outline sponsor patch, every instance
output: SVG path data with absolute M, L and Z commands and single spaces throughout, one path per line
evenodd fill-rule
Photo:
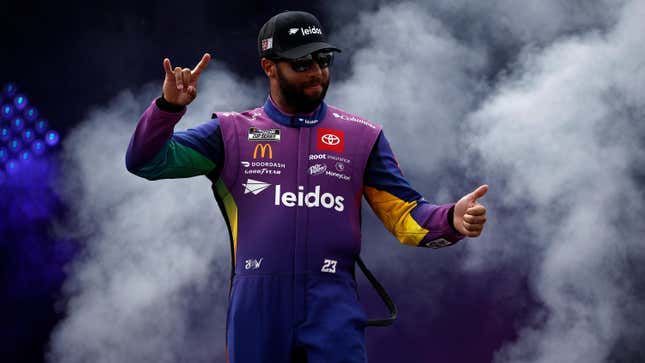
M 426 247 L 432 248 L 435 249 L 445 247 L 450 245 L 453 244 L 453 243 L 443 238 L 439 238 L 426 243 Z
M 244 186 L 245 190 L 244 189 L 244 194 L 253 193 L 251 194 L 256 195 L 265 190 L 269 187 L 271 186 L 271 184 L 256 180 L 251 179 L 247 179 L 247 183 L 241 184 Z
M 273 159 L 273 153 L 272 146 L 269 144 L 257 144 L 254 149 L 252 156 L 253 156 L 253 160 L 259 158 L 264 159 L 268 157 L 268 159 Z
M 278 142 L 281 140 L 280 129 L 272 129 L 264 130 L 258 129 L 254 127 L 250 127 L 248 131 L 248 141 L 271 141 Z
M 318 139 L 317 150 L 322 151 L 330 151 L 340 153 L 344 152 L 344 132 L 340 130 L 325 128 L 318 128 Z
M 332 160 L 346 164 L 350 164 L 352 160 L 343 157 L 331 154 L 311 154 L 309 155 L 309 159 L 310 161 L 321 160 Z
M 325 170 L 325 175 L 330 176 L 337 178 L 341 180 L 348 181 L 351 179 L 350 176 L 336 172 L 328 170 L 326 172 Z
M 258 259 L 247 259 L 245 262 L 245 269 L 248 270 L 254 270 L 259 269 L 263 260 L 263 258 Z
M 331 113 L 335 118 L 339 118 L 343 120 L 355 122 L 369 127 L 376 130 L 376 126 L 367 121 L 364 120 L 353 116 L 350 116 L 342 115 L 336 112 Z
M 327 166 L 324 164 L 316 164 L 311 166 L 310 166 L 308 170 L 310 175 L 320 175 L 324 173 L 327 169 Z

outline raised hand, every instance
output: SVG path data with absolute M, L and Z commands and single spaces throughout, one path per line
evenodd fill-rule
M 477 189 L 461 198 L 456 204 L 454 210 L 453 223 L 456 229 L 462 234 L 468 237 L 477 237 L 482 233 L 484 225 L 486 221 L 486 207 L 476 201 L 477 199 L 483 197 L 489 189 L 488 185 L 480 185 Z
M 200 61 L 193 70 L 186 68 L 175 67 L 173 70 L 170 60 L 167 58 L 164 59 L 163 64 L 165 72 L 165 79 L 163 85 L 163 97 L 170 103 L 183 106 L 190 104 L 197 97 L 197 82 L 200 75 L 206 67 L 210 59 L 210 54 L 205 53 Z

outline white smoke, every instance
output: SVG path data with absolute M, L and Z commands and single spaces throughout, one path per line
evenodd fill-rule
M 540 50 L 527 49 L 518 66 L 507 79 L 503 80 L 480 109 L 473 113 L 468 120 L 469 143 L 481 156 L 486 174 L 506 177 L 505 190 L 498 194 L 511 209 L 524 210 L 519 218 L 504 221 L 517 225 L 520 232 L 528 229 L 533 237 L 494 235 L 496 248 L 482 243 L 468 245 L 473 253 L 471 263 L 493 263 L 502 250 L 526 249 L 543 255 L 532 281 L 535 292 L 545 307 L 540 320 L 522 330 L 518 341 L 503 348 L 496 357 L 499 362 L 607 362 L 623 332 L 631 330 L 637 322 L 625 320 L 625 315 L 633 311 L 639 299 L 630 286 L 632 276 L 624 257 L 643 248 L 641 228 L 628 222 L 643 213 L 642 188 L 632 177 L 633 165 L 644 156 L 639 144 L 643 133 L 640 123 L 645 110 L 645 51 L 640 44 L 644 30 L 645 3 L 634 0 L 624 8 L 616 26 L 608 32 L 595 31 L 562 39 Z
M 230 254 L 228 235 L 215 201 L 209 191 L 210 182 L 204 177 L 185 180 L 165 180 L 152 183 L 131 174 L 125 169 L 124 156 L 137 119 L 150 102 L 160 93 L 158 84 L 146 87 L 135 95 L 132 91 L 124 91 L 110 105 L 93 110 L 82 124 L 67 137 L 64 145 L 65 177 L 61 184 L 64 197 L 70 207 L 71 223 L 63 233 L 75 233 L 84 242 L 82 252 L 71 268 L 64 288 L 69 300 L 66 307 L 67 317 L 52 334 L 49 360 L 56 362 L 175 362 L 179 361 L 206 362 L 223 357 Z M 214 110 L 243 108 L 264 100 L 257 88 L 245 85 L 219 64 L 211 64 L 211 71 L 203 75 L 198 99 L 177 128 L 184 129 L 206 121 Z M 159 62 L 160 77 L 164 76 Z

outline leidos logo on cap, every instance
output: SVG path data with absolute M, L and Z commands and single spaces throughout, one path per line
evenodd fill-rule
M 314 34 L 317 34 L 322 35 L 322 31 L 321 29 L 314 26 L 311 26 L 307 28 L 293 28 L 289 29 L 288 34 L 291 35 L 298 34 L 299 31 L 303 36 Z
M 296 59 L 320 50 L 328 50 L 340 52 L 340 49 L 328 43 L 325 38 L 322 26 L 316 17 L 310 13 L 299 11 L 288 11 L 277 14 L 270 19 L 262 26 L 258 35 L 258 49 L 260 57 L 265 57 L 270 59 L 275 58 Z

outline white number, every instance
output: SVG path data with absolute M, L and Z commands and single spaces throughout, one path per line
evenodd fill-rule
M 325 259 L 324 262 L 321 272 L 336 273 L 336 267 L 337 261 L 335 260 Z

